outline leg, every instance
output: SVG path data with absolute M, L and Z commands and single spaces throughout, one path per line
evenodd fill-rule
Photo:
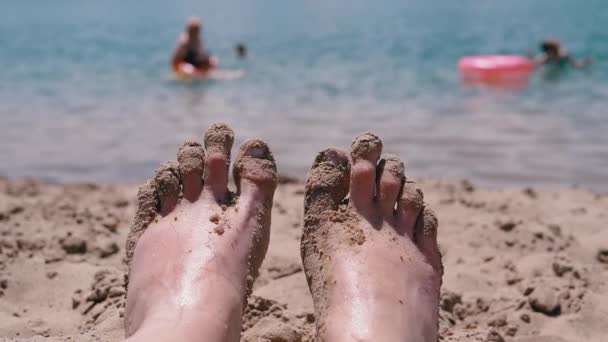
M 437 221 L 431 210 L 424 207 L 422 193 L 410 182 L 405 182 L 403 161 L 393 156 L 386 156 L 378 162 L 383 144 L 375 135 L 367 133 L 354 140 L 351 151 L 352 167 L 346 154 L 336 149 L 328 149 L 319 154 L 308 176 L 305 199 L 305 225 L 302 238 L 301 253 L 317 316 L 317 337 L 319 341 L 387 341 L 436 342 L 438 327 L 438 304 L 442 273 L 441 257 L 436 242 Z M 349 192 L 350 198 L 347 205 L 345 199 Z
M 138 211 L 127 242 L 127 260 L 129 267 L 129 276 L 125 325 L 128 341 L 239 341 L 241 328 L 241 315 L 246 303 L 246 298 L 266 252 L 268 244 L 272 201 L 277 182 L 276 168 L 271 152 L 263 141 L 252 140 L 242 145 L 234 167 L 234 177 L 237 188 L 237 194 L 230 193 L 227 188 L 233 133 L 227 125 L 214 125 L 205 134 L 205 149 L 196 142 L 185 143 L 178 152 L 178 162 L 164 164 L 153 179 L 144 185 L 138 193 Z

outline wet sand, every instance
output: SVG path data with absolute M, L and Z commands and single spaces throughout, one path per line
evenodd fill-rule
M 608 325 L 608 195 L 575 188 L 539 192 L 529 188 L 481 189 L 468 182 L 441 182 L 433 180 L 419 180 L 426 202 L 435 209 L 440 222 L 439 233 L 440 247 L 444 255 L 445 274 L 442 290 L 440 321 L 441 340 L 448 341 L 604 341 Z M 124 246 L 135 208 L 136 185 L 49 184 L 36 180 L 0 179 L 0 341 L 118 341 L 123 335 L 125 253 Z M 301 265 L 299 245 L 302 227 L 304 185 L 297 181 L 284 182 L 278 187 L 274 205 L 270 247 L 244 317 L 242 341 L 313 341 L 314 321 L 312 302 Z

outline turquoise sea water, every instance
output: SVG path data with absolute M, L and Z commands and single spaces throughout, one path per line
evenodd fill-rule
M 171 159 L 183 139 L 201 136 L 203 128 L 216 121 L 226 121 L 236 129 L 239 142 L 248 137 L 263 137 L 271 144 L 283 173 L 303 177 L 318 150 L 329 145 L 348 146 L 354 135 L 370 129 L 385 138 L 385 150 L 405 157 L 411 175 L 454 179 L 467 178 L 488 185 L 519 184 L 580 184 L 600 190 L 608 190 L 608 3 L 604 0 L 460 0 L 456 1 L 400 0 L 316 0 L 300 1 L 254 0 L 197 1 L 71 0 L 38 1 L 26 0 L 4 4 L 0 19 L 0 173 L 11 176 L 36 176 L 58 181 L 136 181 L 150 175 L 161 160 Z M 590 71 L 538 72 L 526 90 L 513 92 L 472 89 L 462 86 L 455 65 L 463 55 L 490 53 L 524 53 L 537 48 L 540 39 L 558 37 L 575 56 L 591 55 L 596 61 Z M 221 59 L 224 68 L 243 69 L 247 75 L 242 80 L 188 84 L 172 81 L 167 61 L 187 15 L 202 16 L 207 47 Z M 235 60 L 231 49 L 236 42 L 246 42 L 251 56 L 245 61 Z

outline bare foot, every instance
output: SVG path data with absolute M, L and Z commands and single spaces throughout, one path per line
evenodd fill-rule
M 317 313 L 317 336 L 319 341 L 415 341 L 436 342 L 438 327 L 438 303 L 443 269 L 436 239 L 437 221 L 432 211 L 424 207 L 422 193 L 413 183 L 405 181 L 403 161 L 393 156 L 386 156 L 379 161 L 383 143 L 373 134 L 367 133 L 356 138 L 351 147 L 352 171 L 347 155 L 338 149 L 328 149 L 319 153 L 309 174 L 306 184 L 305 207 L 305 224 L 301 247 L 302 259 Z M 350 191 L 350 198 L 347 205 L 345 199 Z
M 140 188 L 138 195 L 138 211 L 127 241 L 127 261 L 130 266 L 125 324 L 126 336 L 135 341 L 238 341 L 241 329 L 241 317 L 246 298 L 268 247 L 272 201 L 277 182 L 276 165 L 267 144 L 259 140 L 250 140 L 241 146 L 233 172 L 237 190 L 236 195 L 227 189 L 231 147 L 234 139 L 233 131 L 227 125 L 219 124 L 211 127 L 205 134 L 205 149 L 197 142 L 186 142 L 178 151 L 178 162 L 163 163 L 153 179 Z

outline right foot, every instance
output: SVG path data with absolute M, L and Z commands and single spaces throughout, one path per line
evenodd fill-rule
M 438 304 L 443 269 L 436 239 L 437 221 L 432 211 L 424 206 L 422 194 L 412 183 L 405 181 L 403 161 L 393 156 L 386 156 L 378 163 L 383 143 L 373 134 L 367 133 L 358 137 L 352 144 L 352 169 L 346 153 L 336 149 L 323 150 L 317 157 L 307 178 L 305 201 L 305 225 L 302 238 L 301 253 L 317 316 L 317 338 L 321 341 L 387 341 L 437 342 Z M 344 200 L 350 192 L 348 203 Z
M 250 140 L 242 145 L 234 169 L 234 180 L 237 187 L 236 196 L 227 189 L 230 155 L 234 134 L 227 125 L 212 125 L 205 135 L 205 149 L 197 142 L 187 142 L 179 149 L 177 161 L 165 164 L 158 170 L 156 176 L 141 188 L 138 194 L 138 211 L 127 242 L 127 261 L 129 272 L 125 325 L 126 335 L 130 341 L 238 341 L 241 330 L 241 317 L 246 298 L 266 252 L 268 246 L 272 201 L 277 182 L 276 166 L 269 148 L 261 140 Z

